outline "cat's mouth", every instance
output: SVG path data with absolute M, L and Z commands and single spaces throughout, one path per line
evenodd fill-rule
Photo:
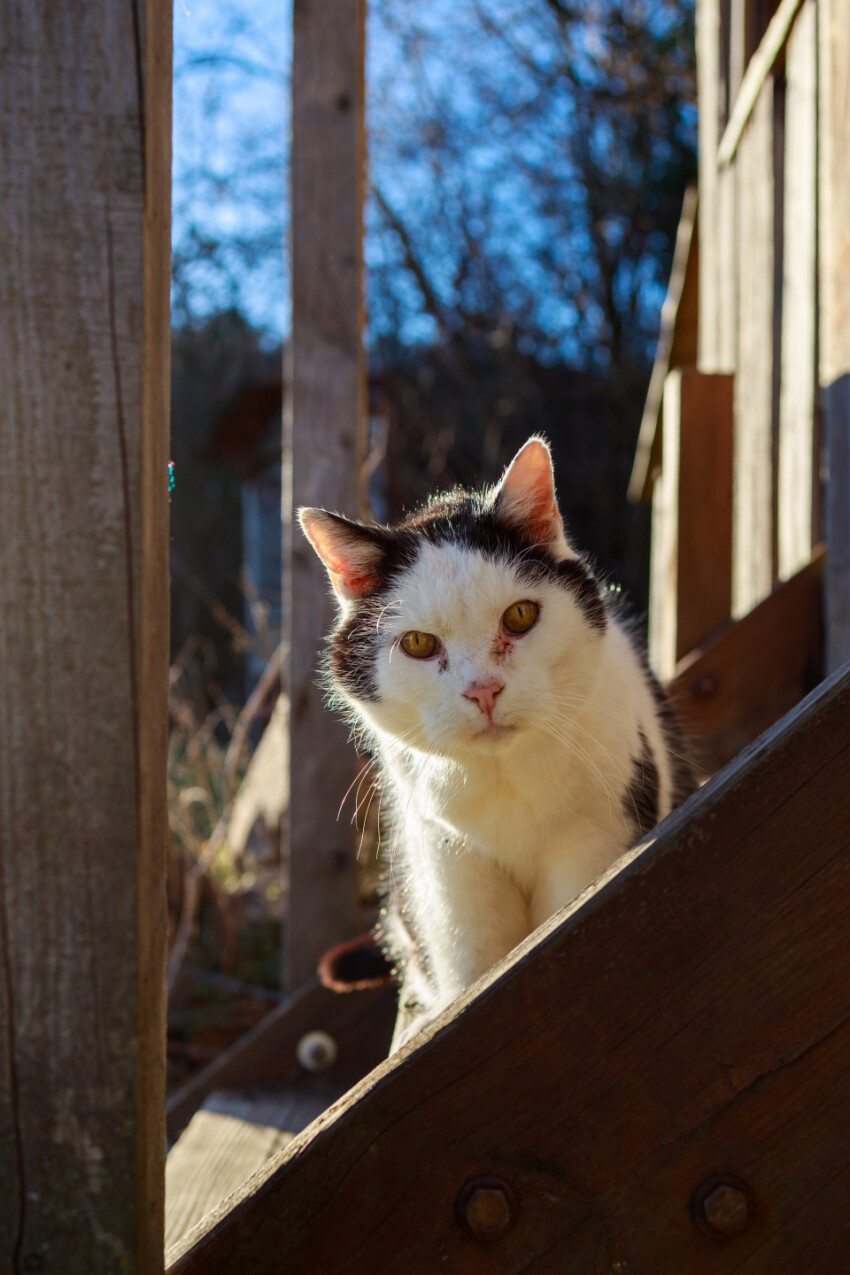
M 488 719 L 486 723 L 478 730 L 474 734 L 473 738 L 477 741 L 495 742 L 507 737 L 516 732 L 517 727 L 509 723 L 501 723 Z

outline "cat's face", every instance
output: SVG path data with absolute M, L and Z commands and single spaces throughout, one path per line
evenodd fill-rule
M 511 748 L 530 731 L 544 732 L 566 706 L 564 698 L 582 699 L 607 617 L 596 581 L 566 541 L 555 497 L 548 448 L 534 439 L 517 455 L 497 488 L 479 495 L 456 493 L 434 501 L 396 529 L 366 529 L 319 511 L 304 511 L 301 523 L 326 565 L 340 601 L 340 622 L 331 640 L 330 669 L 335 688 L 371 727 L 415 749 L 461 760 L 470 753 Z

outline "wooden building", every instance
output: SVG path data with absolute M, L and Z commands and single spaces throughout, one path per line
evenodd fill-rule
M 762 729 L 766 697 L 751 690 L 779 666 L 787 708 L 818 675 L 820 595 L 824 595 L 829 676 L 572 905 L 541 928 L 399 1053 L 364 1074 L 384 1046 L 394 1005 L 381 991 L 336 999 L 309 980 L 319 951 L 354 925 L 353 868 L 323 791 L 347 786 L 349 759 L 313 688 L 312 655 L 329 618 L 320 607 L 296 607 L 290 638 L 292 852 L 291 998 L 170 1112 L 174 1131 L 215 1088 L 273 1086 L 301 1124 L 339 1098 L 292 1140 L 266 1129 L 267 1163 L 163 1256 L 166 646 L 170 9 L 166 0 L 117 7 L 106 0 L 0 0 L 0 630 L 0 1167 L 0 1264 L 11 1272 L 230 1274 L 491 1272 L 797 1275 L 847 1266 L 846 1178 L 850 1172 L 850 809 L 848 555 L 850 13 L 844 0 L 698 0 L 702 154 L 697 236 L 685 221 L 636 484 L 656 506 L 653 660 L 697 703 L 719 704 L 710 736 L 720 761 Z M 284 476 L 295 501 L 357 511 L 365 381 L 362 344 L 363 0 L 305 0 L 295 5 L 293 148 L 294 319 Z M 308 554 L 291 551 L 288 590 L 295 599 L 313 593 Z M 686 679 L 712 651 L 716 670 Z
M 728 654 L 714 652 L 714 691 L 707 688 L 704 664 L 695 669 L 705 694 L 685 696 L 692 719 L 720 711 L 726 662 L 735 663 L 732 713 L 741 714 L 741 695 L 770 704 L 773 719 L 815 684 L 822 665 L 833 670 L 850 658 L 850 393 L 850 194 L 847 78 L 850 71 L 850 19 L 846 5 L 825 0 L 700 0 L 697 10 L 700 184 L 686 199 L 653 380 L 645 411 L 630 494 L 653 502 L 650 656 L 655 670 L 665 681 L 688 669 L 712 642 L 726 641 Z

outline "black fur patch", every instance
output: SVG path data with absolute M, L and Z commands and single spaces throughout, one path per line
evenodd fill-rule
M 581 560 L 567 560 L 558 564 L 557 573 L 561 582 L 567 583 L 573 592 L 577 602 L 581 607 L 589 624 L 601 632 L 605 630 L 607 623 L 606 605 L 598 583 L 586 565 Z
M 625 815 L 634 824 L 637 840 L 657 825 L 659 818 L 659 773 L 651 747 L 642 729 L 639 731 L 641 747 L 640 755 L 634 762 L 634 770 L 632 779 L 621 803 Z
M 689 797 L 699 787 L 694 769 L 686 755 L 686 745 L 683 733 L 670 701 L 654 674 L 646 667 L 646 673 L 656 705 L 659 720 L 670 759 L 672 778 L 672 797 L 671 808 L 675 808 Z

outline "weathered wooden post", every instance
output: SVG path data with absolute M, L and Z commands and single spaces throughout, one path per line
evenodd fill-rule
M 836 669 L 850 658 L 850 96 L 850 11 L 842 0 L 820 0 L 818 15 L 819 59 L 819 147 L 820 375 L 829 480 L 826 499 L 825 526 L 828 551 L 826 574 L 827 668 Z
M 115 5 L 106 0 L 0 0 L 0 640 L 0 1167 L 0 1269 L 11 1271 L 161 1272 L 164 1133 L 164 887 L 167 646 L 167 525 L 171 0 Z
M 330 717 L 317 684 L 317 650 L 334 614 L 323 568 L 293 523 L 294 510 L 303 505 L 322 506 L 356 516 L 360 511 L 359 480 L 364 421 L 365 385 L 362 282 L 362 213 L 365 148 L 363 116 L 365 0 L 294 0 L 291 187 L 292 326 L 284 432 L 284 620 L 289 647 L 287 682 L 290 696 L 289 904 L 287 926 L 286 983 L 293 990 L 314 974 L 318 958 L 327 947 L 355 932 L 356 908 L 353 837 L 348 814 L 337 820 L 338 807 L 354 776 L 354 755 L 344 728 Z

